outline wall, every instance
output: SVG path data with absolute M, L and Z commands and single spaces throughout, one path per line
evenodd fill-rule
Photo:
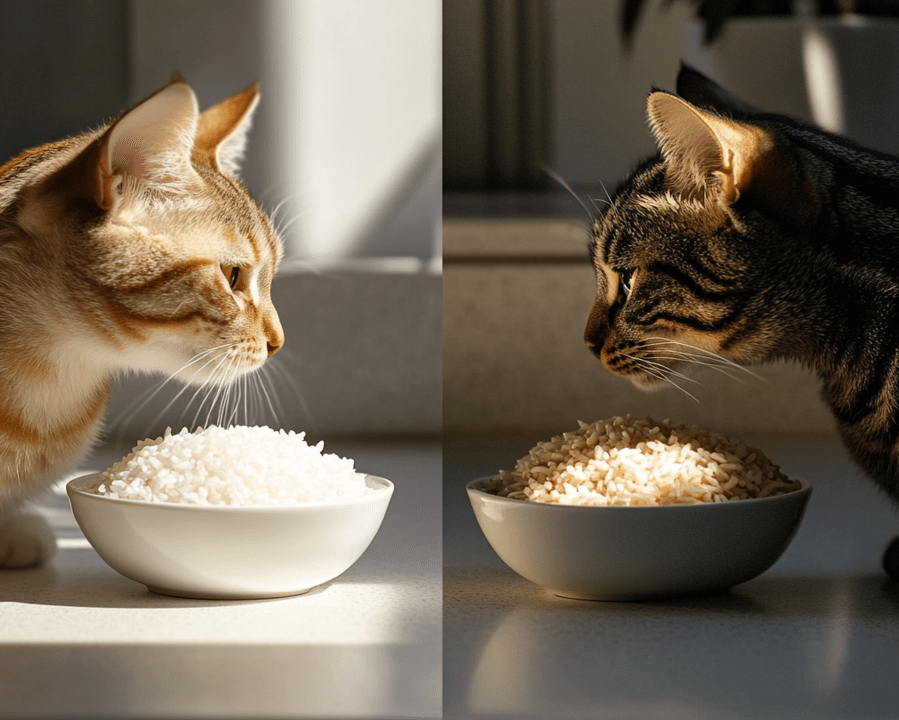
M 408 256 L 427 259 L 439 254 L 441 146 L 440 65 L 440 3 L 435 0 L 114 0 L 5 0 L 0 5 L 0 61 L 4 70 L 0 83 L 0 163 L 26 149 L 97 126 L 165 84 L 176 69 L 193 85 L 204 108 L 260 80 L 263 89 L 243 178 L 251 192 L 269 210 L 281 205 L 278 215 L 292 253 L 310 258 Z
M 135 101 L 162 85 L 177 68 L 195 87 L 204 108 L 259 80 L 261 97 L 244 172 L 248 188 L 269 210 L 278 207 L 290 254 L 308 259 L 370 256 L 408 256 L 427 258 L 439 253 L 440 185 L 440 10 L 437 0 L 131 0 L 131 95 Z
M 673 90 L 681 59 L 697 59 L 698 30 L 685 22 L 691 17 L 692 3 L 647 2 L 630 51 L 626 52 L 619 33 L 618 2 L 573 2 L 553 0 L 553 85 L 554 169 L 572 185 L 596 185 L 598 180 L 612 187 L 640 160 L 655 151 L 646 121 L 646 96 L 655 87 Z
M 29 148 L 82 132 L 117 114 L 127 103 L 127 40 L 128 4 L 115 0 L 4 0 L 0 5 L 0 88 L 0 164 Z
M 443 334 L 444 435 L 527 436 L 536 440 L 577 428 L 577 422 L 627 414 L 697 424 L 726 433 L 834 433 L 834 422 L 819 396 L 819 382 L 808 370 L 790 363 L 751 368 L 752 374 L 735 369 L 723 373 L 700 367 L 689 370 L 690 380 L 677 380 L 686 393 L 668 385 L 648 392 L 608 372 L 583 344 L 583 333 L 594 296 L 594 274 L 584 251 L 590 236 L 585 222 L 579 218 L 521 217 L 507 211 L 491 217 L 476 217 L 460 208 L 444 224 Z

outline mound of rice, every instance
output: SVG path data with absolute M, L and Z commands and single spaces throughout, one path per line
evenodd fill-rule
M 323 442 L 311 447 L 304 441 L 305 433 L 277 431 L 267 427 L 234 426 L 227 428 L 213 426 L 190 433 L 186 428 L 174 436 L 168 428 L 163 437 L 140 441 L 130 454 L 100 475 L 96 493 L 109 497 L 158 502 L 211 505 L 288 505 L 357 497 L 374 491 L 365 484 L 365 475 L 355 471 L 352 460 L 322 453 Z
M 758 450 L 695 427 L 670 426 L 669 421 L 656 423 L 650 419 L 640 420 L 627 416 L 580 424 L 578 431 L 565 433 L 535 446 L 526 457 L 520 458 L 513 471 L 501 471 L 490 491 L 502 496 L 546 503 L 599 506 L 688 504 L 764 497 L 799 490 L 801 484 L 788 478 Z

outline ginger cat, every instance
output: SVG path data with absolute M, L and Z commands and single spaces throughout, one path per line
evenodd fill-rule
M 0 263 L 5 277 L 0 286 L 0 567 L 28 567 L 45 561 L 56 548 L 51 531 L 41 519 L 16 512 L 22 501 L 47 488 L 84 458 L 101 429 L 104 410 L 114 377 L 124 371 L 163 373 L 191 385 L 223 385 L 260 367 L 283 343 L 283 332 L 270 296 L 270 286 L 283 248 L 274 226 L 240 184 L 237 175 L 252 115 L 258 102 L 257 85 L 199 114 L 194 91 L 177 75 L 171 83 L 100 129 L 31 150 L 0 167 Z

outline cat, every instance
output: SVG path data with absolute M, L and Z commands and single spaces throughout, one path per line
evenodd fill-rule
M 689 362 L 717 357 L 742 365 L 787 359 L 799 361 L 819 374 L 823 395 L 853 460 L 895 501 L 899 501 L 899 159 L 860 148 L 846 139 L 787 117 L 760 112 L 692 68 L 681 66 L 675 94 L 654 89 L 647 101 L 649 124 L 660 150 L 626 178 L 594 222 L 591 254 L 596 276 L 596 298 L 583 335 L 587 346 L 609 370 L 645 387 L 672 379 Z M 899 580 L 899 540 L 891 541 L 881 561 L 889 577 Z
M 101 431 L 105 405 L 116 375 L 125 372 L 163 373 L 191 385 L 223 385 L 260 367 L 285 341 L 269 292 L 283 249 L 277 230 L 239 182 L 238 174 L 253 113 L 260 97 L 257 84 L 199 114 L 194 90 L 176 73 L 168 85 L 99 129 L 30 150 L 0 167 L 0 385 L 0 567 L 30 567 L 48 560 L 56 548 L 51 530 L 39 517 L 21 512 L 22 502 L 46 489 L 84 458 Z

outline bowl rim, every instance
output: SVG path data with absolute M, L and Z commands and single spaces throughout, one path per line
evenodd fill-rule
M 497 479 L 499 474 L 478 477 L 466 484 L 466 490 L 492 502 L 511 504 L 509 506 L 542 508 L 536 512 L 547 511 L 553 512 L 561 508 L 573 511 L 586 511 L 665 512 L 672 512 L 676 510 L 683 512 L 696 512 L 696 508 L 715 508 L 751 507 L 766 503 L 781 502 L 802 497 L 807 500 L 813 489 L 812 482 L 802 478 L 795 478 L 800 484 L 800 489 L 762 498 L 752 498 L 723 502 L 714 502 L 658 505 L 615 505 L 611 506 L 591 505 L 571 505 L 565 504 L 532 502 L 518 498 L 502 497 L 485 491 L 483 487 L 487 482 Z
M 210 512 L 232 513 L 237 512 L 260 512 L 265 513 L 309 511 L 316 509 L 343 508 L 356 505 L 364 505 L 379 501 L 384 498 L 389 499 L 393 494 L 395 487 L 394 483 L 383 477 L 363 473 L 368 486 L 377 485 L 375 492 L 339 500 L 315 501 L 292 504 L 260 505 L 225 505 L 190 503 L 178 503 L 142 500 L 105 496 L 89 491 L 86 487 L 93 483 L 102 473 L 96 472 L 75 477 L 64 484 L 70 500 L 76 495 L 94 502 L 109 503 L 161 509 L 169 511 Z

